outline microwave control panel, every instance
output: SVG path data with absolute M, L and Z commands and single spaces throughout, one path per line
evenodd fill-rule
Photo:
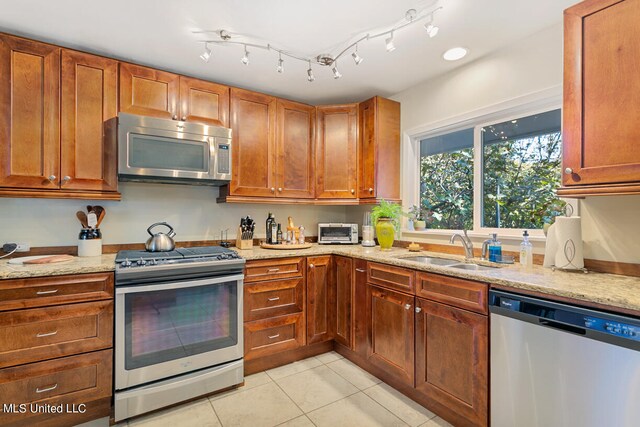
M 217 169 L 217 173 L 222 174 L 230 174 L 230 144 L 218 144 Z

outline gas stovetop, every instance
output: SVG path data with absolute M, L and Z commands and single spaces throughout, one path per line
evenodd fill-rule
M 244 266 L 245 260 L 232 250 L 217 246 L 178 248 L 172 251 L 162 252 L 154 252 L 131 250 L 119 251 L 115 259 L 116 267 L 116 284 L 146 283 L 163 279 L 184 279 L 211 275 L 215 276 L 230 274 L 242 273 Z

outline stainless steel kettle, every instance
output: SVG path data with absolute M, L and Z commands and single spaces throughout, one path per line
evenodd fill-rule
M 147 230 L 151 237 L 147 240 L 145 246 L 147 251 L 154 252 L 159 252 L 172 251 L 175 247 L 175 243 L 173 238 L 176 234 L 173 229 L 168 223 L 164 222 L 157 222 L 159 223 L 152 224 Z M 155 227 L 161 225 L 168 227 L 169 231 L 167 234 L 161 232 L 153 234 L 151 230 Z

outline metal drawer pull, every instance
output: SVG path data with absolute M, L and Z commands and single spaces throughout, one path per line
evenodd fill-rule
M 281 269 L 277 268 L 273 268 L 266 270 L 270 273 L 278 272 Z
M 407 310 L 410 310 L 411 309 L 411 305 L 409 304 L 405 304 L 404 308 Z
M 52 290 L 46 291 L 38 291 L 37 290 L 36 295 L 44 295 L 57 293 L 59 291 L 56 289 Z
M 273 298 L 268 298 L 268 301 L 272 302 L 275 301 L 277 301 L 281 298 L 279 297 L 271 297 Z
M 415 310 L 416 313 L 419 313 L 423 310 L 419 307 L 416 307 Z
M 41 393 L 51 391 L 57 388 L 58 384 L 57 383 L 52 386 L 43 389 L 37 388 L 35 389 L 36 393 Z
M 56 335 L 58 332 L 57 330 L 52 332 L 46 333 L 39 333 L 35 336 L 39 338 L 41 337 L 44 337 Z
M 361 273 L 365 273 L 366 271 L 367 270 L 363 269 L 356 268 L 356 271 Z
M 269 336 L 267 337 L 270 339 L 274 339 L 279 337 L 281 335 L 279 334 L 275 334 L 277 335 Z

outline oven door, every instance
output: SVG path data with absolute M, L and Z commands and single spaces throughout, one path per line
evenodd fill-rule
M 115 389 L 122 390 L 137 385 L 237 360 L 243 358 L 243 275 L 234 275 L 214 278 L 146 285 L 116 287 L 115 342 Z

